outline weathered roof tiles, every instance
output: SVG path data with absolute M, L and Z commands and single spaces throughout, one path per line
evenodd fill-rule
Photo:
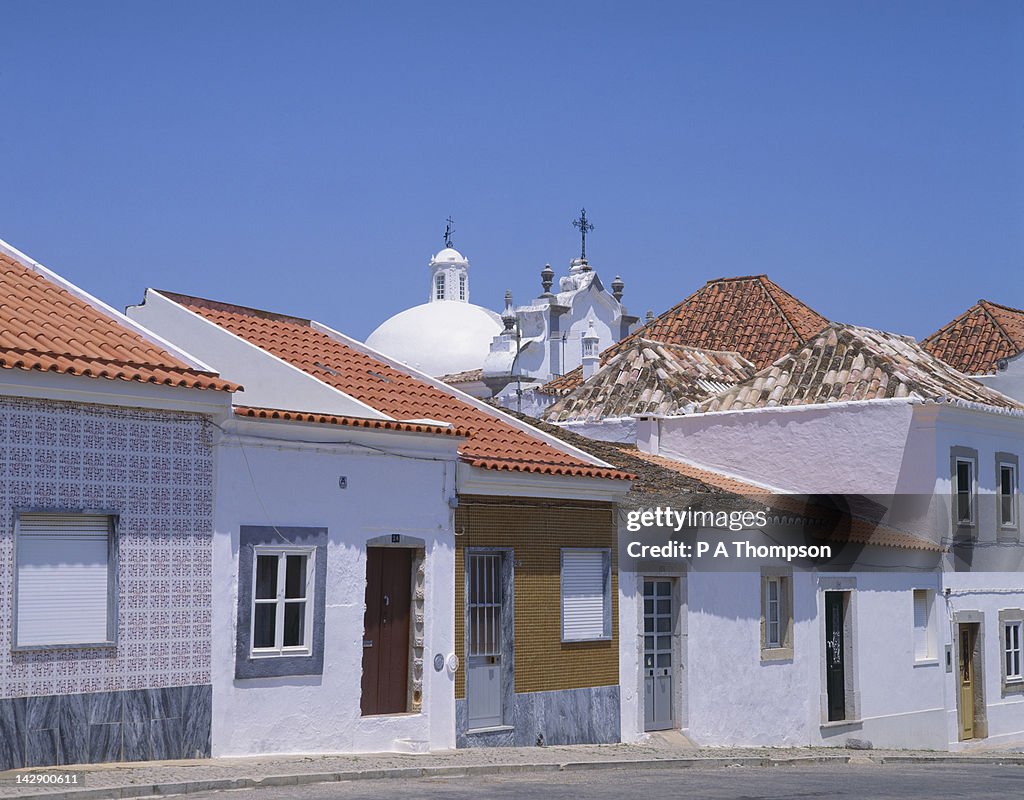
M 1017 402 L 959 372 L 929 353 L 910 337 L 856 326 L 833 323 L 800 349 L 783 357 L 748 380 L 720 393 L 697 406 L 696 411 L 722 411 L 784 406 L 911 397 L 927 400 L 957 400 L 1005 409 L 1022 409 Z
M 829 321 L 763 275 L 721 278 L 709 281 L 700 289 L 640 329 L 602 352 L 602 364 L 628 345 L 633 338 L 640 337 L 668 344 L 739 353 L 760 369 L 803 344 L 825 327 Z M 548 394 L 565 395 L 582 383 L 582 369 L 578 368 L 545 384 L 543 391 Z
M 562 422 L 622 417 L 637 414 L 677 414 L 688 405 L 699 402 L 726 388 L 749 378 L 755 371 L 754 365 L 737 353 L 724 352 L 667 344 L 640 337 L 630 339 L 628 346 L 620 349 L 589 379 L 547 409 L 542 416 L 545 420 Z

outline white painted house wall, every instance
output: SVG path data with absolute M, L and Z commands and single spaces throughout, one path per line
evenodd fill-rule
M 447 749 L 455 746 L 454 675 L 448 668 L 436 673 L 431 663 L 436 652 L 447 658 L 454 650 L 454 559 L 453 514 L 447 499 L 454 495 L 456 438 L 344 433 L 351 443 L 331 442 L 314 426 L 255 421 L 236 426 L 219 440 L 214 549 L 214 585 L 222 589 L 214 605 L 213 700 L 214 707 L 213 754 L 219 756 L 283 753 L 373 752 L 401 749 L 400 738 L 430 743 L 430 748 Z M 310 526 L 328 528 L 328 562 L 323 675 L 309 677 L 236 679 L 234 675 L 236 634 L 239 530 L 242 525 Z M 360 717 L 367 540 L 398 533 L 425 541 L 424 634 L 423 713 Z M 253 433 L 267 427 L 285 429 L 287 438 L 257 438 Z M 347 476 L 347 489 L 339 489 L 338 476 Z M 418 451 L 408 448 L 408 439 L 416 440 Z M 368 447 L 393 451 L 384 454 Z
M 948 558 L 942 574 L 855 571 L 855 646 L 861 720 L 857 725 L 823 725 L 819 696 L 823 696 L 823 594 L 810 573 L 795 576 L 794 661 L 761 665 L 758 651 L 760 601 L 756 576 L 691 573 L 687 578 L 687 722 L 692 739 L 703 744 L 842 744 L 848 736 L 867 739 L 877 746 L 953 749 L 1024 739 L 1024 695 L 1002 692 L 999 610 L 1024 608 L 1024 560 L 1020 541 L 997 544 L 995 503 L 981 501 L 977 542 L 970 571 L 956 571 Z M 996 485 L 996 452 L 1010 452 L 1024 459 L 1024 415 L 944 403 L 878 401 L 639 420 L 637 439 L 640 448 L 788 491 L 818 493 L 932 494 L 945 511 L 931 534 L 934 541 L 950 540 L 950 450 L 956 446 L 978 452 L 978 493 L 991 501 Z M 954 612 L 983 614 L 985 699 L 988 735 L 976 742 L 959 743 L 957 665 Z M 938 663 L 915 664 L 912 659 L 913 588 L 935 588 Z M 624 670 L 639 657 L 623 635 Z M 625 595 L 621 600 L 623 627 L 636 610 Z M 898 566 L 901 551 L 874 549 Z M 946 672 L 945 646 L 953 647 L 952 671 Z

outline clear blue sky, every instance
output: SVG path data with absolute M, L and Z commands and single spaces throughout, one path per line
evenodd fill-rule
M 472 301 L 498 309 L 506 286 L 522 302 L 540 292 L 538 272 L 547 261 L 562 275 L 579 242 L 570 222 L 584 204 L 596 226 L 587 253 L 607 282 L 620 272 L 631 312 L 662 311 L 714 277 L 763 272 L 829 318 L 924 336 L 981 297 L 1024 307 L 1024 2 L 626 2 L 396 3 L 56 2 L 0 0 L 0 176 L 0 236 L 118 308 L 138 301 L 149 285 L 317 318 L 362 339 L 387 316 L 426 299 L 428 258 L 440 245 L 446 215 L 456 217 L 455 243 L 470 259 Z

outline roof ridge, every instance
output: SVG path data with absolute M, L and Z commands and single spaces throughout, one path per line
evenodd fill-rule
M 988 301 L 980 300 L 977 305 L 985 314 L 992 323 L 998 330 L 1005 340 L 1015 346 L 1019 346 L 1013 338 L 1000 323 L 992 312 L 987 308 L 985 304 Z
M 982 298 L 978 300 L 978 305 L 985 304 L 1024 315 L 1024 309 L 1021 309 L 1011 306 Z
M 249 315 L 276 321 L 292 322 L 301 324 L 307 327 L 313 327 L 311 319 L 271 311 L 187 294 L 158 289 L 152 290 L 180 304 L 186 304 L 190 302 L 203 305 L 215 310 L 244 313 Z
M 783 294 L 790 300 L 804 307 L 813 314 L 826 322 L 826 328 L 831 321 L 798 299 L 778 284 L 773 281 L 766 274 L 758 276 L 760 283 L 798 339 L 806 342 L 815 337 L 824 327 L 810 337 L 806 337 L 797 329 L 796 325 L 777 298 L 772 290 L 777 290 Z

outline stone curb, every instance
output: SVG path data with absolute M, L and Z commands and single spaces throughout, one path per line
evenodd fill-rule
M 875 763 L 882 764 L 945 763 L 974 764 L 1019 765 L 1024 766 L 1024 754 L 1008 754 L 1004 755 L 978 756 L 965 756 L 961 755 L 945 756 L 941 755 L 935 756 L 880 756 L 872 758 Z
M 94 789 L 83 788 L 60 792 L 44 792 L 17 795 L 17 800 L 116 800 L 190 794 L 210 791 L 401 778 L 451 777 L 613 769 L 666 769 L 742 767 L 794 767 L 819 764 L 849 764 L 852 757 L 846 754 L 784 757 L 707 757 L 511 764 L 457 765 L 430 767 L 405 767 L 329 772 L 312 772 L 265 776 L 261 778 L 227 778 L 155 784 L 140 784 Z M 880 756 L 867 758 L 874 764 L 938 763 L 1024 765 L 1024 755 L 989 756 L 938 755 L 934 756 Z

